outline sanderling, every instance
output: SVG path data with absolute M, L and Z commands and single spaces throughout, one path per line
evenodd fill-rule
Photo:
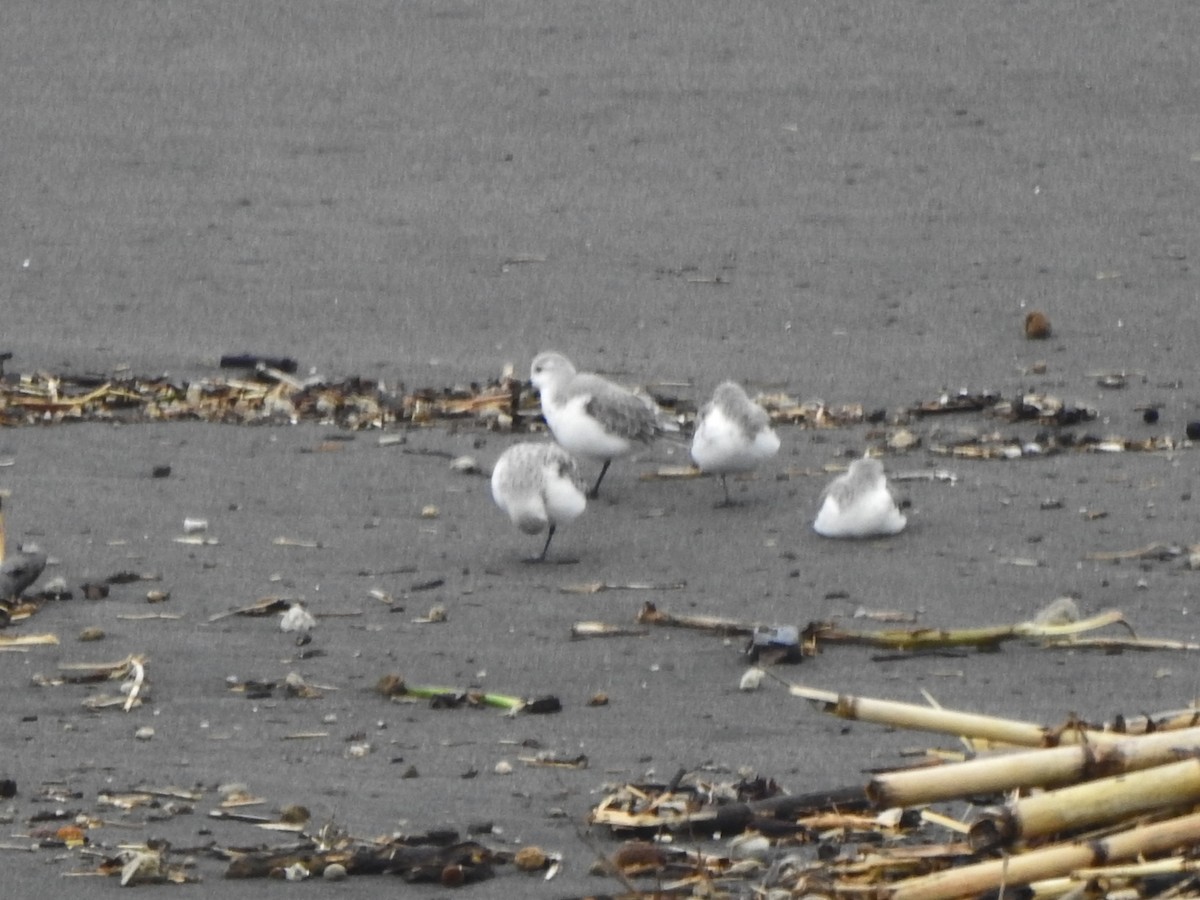
M 587 497 L 597 498 L 600 484 L 612 460 L 631 453 L 638 443 L 648 444 L 670 429 L 652 403 L 594 373 L 578 373 L 569 359 L 557 352 L 543 352 L 534 358 L 531 369 L 531 381 L 540 393 L 542 413 L 557 442 L 572 453 L 604 462 L 601 471 Z
M 548 528 L 548 534 L 540 555 L 529 560 L 533 562 L 543 562 L 558 524 L 572 521 L 584 511 L 586 504 L 575 460 L 565 449 L 552 442 L 535 443 L 525 442 L 512 445 L 501 455 L 494 468 L 491 478 L 492 495 L 496 503 L 524 533 L 535 534 Z
M 898 534 L 906 526 L 906 518 L 899 510 L 888 488 L 882 463 L 874 458 L 865 457 L 852 463 L 847 472 L 834 479 L 826 489 L 823 504 L 813 525 L 814 530 L 825 538 L 851 538 Z
M 771 427 L 769 417 L 765 410 L 750 399 L 739 384 L 727 380 L 717 387 L 710 402 L 701 409 L 691 447 L 691 458 L 702 471 L 719 475 L 724 492 L 724 505 L 731 505 L 726 479 L 727 474 L 750 471 L 776 454 L 780 446 L 780 439 Z
M 16 552 L 10 552 L 0 564 L 0 601 L 6 601 L 19 598 L 22 592 L 33 584 L 41 575 L 47 564 L 47 554 L 34 544 L 22 544 Z M 3 604 L 0 603 L 0 612 L 3 612 Z
M 316 622 L 315 617 L 299 602 L 295 602 L 284 612 L 280 621 L 280 629 L 285 632 L 297 632 L 305 634 L 315 628 Z

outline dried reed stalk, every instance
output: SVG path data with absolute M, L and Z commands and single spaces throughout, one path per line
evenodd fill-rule
M 850 631 L 826 624 L 811 626 L 815 640 L 819 643 L 839 643 L 860 644 L 912 651 L 964 647 L 994 647 L 1006 641 L 1039 639 L 1058 640 L 1084 632 L 1116 624 L 1129 625 L 1120 611 L 1110 610 L 1088 618 L 1063 624 L 1050 624 L 1033 621 L 1022 622 L 1006 625 L 959 629 L 937 629 L 933 628 L 889 629 L 873 631 Z
M 1192 758 L 1126 774 L 1121 774 L 1026 797 L 1010 802 L 1003 807 L 987 810 L 971 828 L 969 839 L 973 847 L 982 850 L 998 845 L 1077 830 L 1106 823 L 1116 823 L 1136 815 L 1193 805 L 1200 801 L 1200 759 Z
M 879 887 L 873 895 L 880 900 L 951 900 L 1024 885 L 1037 881 L 1065 876 L 1078 869 L 1157 855 L 1200 842 L 1200 813 L 1193 813 L 1149 825 L 1136 826 L 1103 839 L 1073 841 L 998 859 L 947 870 Z
M 1098 746 L 1086 744 L 1020 752 L 927 768 L 879 774 L 867 786 L 867 795 L 879 807 L 913 806 L 964 797 L 999 793 L 1020 788 L 1060 786 L 1120 773 L 1133 771 L 1174 761 L 1182 754 L 1200 752 L 1200 727 L 1171 732 L 1159 732 L 1137 737 L 1125 736 L 1117 743 Z
M 1071 722 L 1058 728 L 979 714 L 934 708 L 913 704 L 847 695 L 791 684 L 788 691 L 793 695 L 812 701 L 825 711 L 841 718 L 878 723 L 894 727 L 943 733 L 1015 746 L 1032 747 L 1046 747 L 1084 742 L 1101 743 L 1114 743 L 1125 736 L 1088 728 L 1083 723 Z

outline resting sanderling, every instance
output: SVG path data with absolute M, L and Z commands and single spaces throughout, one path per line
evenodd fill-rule
M 813 525 L 814 530 L 825 538 L 852 538 L 898 534 L 906 526 L 906 518 L 899 510 L 888 488 L 882 463 L 874 458 L 865 457 L 852 463 L 847 472 L 834 479 L 826 489 L 823 504 Z
M 724 505 L 731 505 L 726 479 L 727 474 L 750 471 L 776 454 L 780 446 L 780 439 L 771 427 L 769 416 L 763 408 L 751 400 L 741 386 L 731 381 L 725 381 L 717 387 L 710 402 L 701 409 L 691 447 L 691 458 L 702 471 L 719 475 L 724 492 Z
M 578 372 L 569 359 L 559 353 L 547 351 L 536 356 L 531 366 L 531 381 L 540 393 L 542 413 L 557 442 L 571 453 L 602 461 L 601 472 L 587 496 L 593 499 L 597 497 L 600 484 L 613 459 L 630 454 L 638 444 L 648 444 L 670 429 L 652 402 L 596 374 Z
M 586 503 L 574 458 L 559 445 L 549 442 L 522 442 L 509 447 L 498 459 L 491 477 L 492 496 L 496 503 L 522 531 L 528 534 L 536 534 L 548 528 L 548 534 L 540 555 L 529 560 L 533 562 L 543 562 L 558 524 L 572 521 L 584 511 Z

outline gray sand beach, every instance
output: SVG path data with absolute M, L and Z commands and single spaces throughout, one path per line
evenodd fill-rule
M 55 632 L 59 645 L 0 654 L 6 692 L 0 747 L 17 796 L 2 801 L 6 895 L 17 897 L 91 896 L 119 889 L 116 879 L 63 877 L 91 864 L 78 850 L 19 851 L 35 815 L 60 805 L 105 820 L 88 837 L 103 849 L 160 836 L 179 848 L 284 844 L 290 837 L 208 817 L 223 784 L 244 783 L 268 816 L 294 803 L 360 837 L 491 824 L 477 839 L 503 849 L 534 843 L 564 856 L 552 882 L 510 871 L 459 892 L 470 897 L 575 897 L 621 890 L 586 870 L 614 841 L 585 822 L 607 784 L 672 777 L 680 768 L 757 772 L 796 792 L 853 784 L 947 739 L 825 717 L 775 683 L 743 693 L 742 641 L 671 628 L 636 637 L 570 641 L 571 625 L 589 619 L 629 625 L 646 599 L 671 612 L 792 625 L 893 609 L 944 628 L 1019 622 L 1066 593 L 1088 614 L 1119 608 L 1140 635 L 1196 641 L 1196 577 L 1180 559 L 1098 562 L 1093 554 L 1198 542 L 1196 456 L 1183 434 L 1197 412 L 1197 210 L 1200 206 L 1197 17 L 1189 5 L 563 3 L 10 2 L 0 27 L 0 298 L 6 372 L 217 378 L 223 353 L 293 356 L 302 376 L 364 377 L 398 390 L 488 381 L 550 347 L 615 380 L 699 405 L 727 377 L 759 392 L 898 413 L 957 390 L 1050 394 L 1098 413 L 1069 434 L 1178 441 L 1171 452 L 1070 452 L 1008 460 L 947 459 L 928 447 L 961 429 L 1036 438 L 1040 427 L 970 414 L 910 420 L 917 447 L 886 450 L 887 424 L 825 429 L 781 425 L 782 451 L 752 479 L 730 482 L 740 505 L 721 510 L 714 479 L 642 479 L 687 457 L 670 441 L 612 465 L 599 500 L 555 536 L 553 551 L 578 563 L 526 565 L 541 539 L 519 533 L 493 505 L 485 476 L 451 471 L 449 458 L 474 455 L 485 473 L 507 445 L 530 436 L 466 423 L 345 432 L 330 426 L 75 423 L 0 429 L 0 477 L 10 545 L 36 541 L 75 594 L 3 633 Z M 1185 707 L 1200 691 L 1194 660 L 1185 653 L 1098 654 L 1011 644 L 1001 652 L 906 656 L 840 646 L 779 674 L 825 690 L 970 709 L 1049 725 Z M 872 447 L 892 475 L 954 474 L 895 482 L 910 523 L 895 539 L 825 541 L 810 530 L 829 472 Z M 372 688 L 388 672 L 419 682 L 561 699 L 562 712 L 540 716 L 390 703 Z M 223 880 L 224 863 L 201 855 L 187 896 L 444 895 L 446 889 L 364 877 L 329 886 Z M 112 685 L 39 685 L 68 663 L 113 661 L 145 655 L 150 699 L 135 710 L 86 710 L 82 702 Z M 199 787 L 192 815 L 104 808 L 99 795 L 142 785 Z M 319 622 L 303 648 L 271 618 L 211 617 L 271 595 L 302 599 Z M 322 690 L 320 698 L 249 697 L 230 686 L 296 674 Z M 107 600 L 83 600 L 78 586 L 124 571 L 162 577 L 113 587 Z M 532 767 L 521 761 L 542 751 L 587 758 L 587 768 Z M 1049 340 L 1027 341 L 1021 323 L 1036 308 L 1054 323 Z M 207 519 L 210 544 L 182 543 L 185 518 Z M 591 582 L 656 589 L 572 592 Z M 88 625 L 106 632 L 96 644 L 76 640 Z M 447 621 L 418 622 L 436 604 Z M 55 784 L 78 798 L 45 799 Z

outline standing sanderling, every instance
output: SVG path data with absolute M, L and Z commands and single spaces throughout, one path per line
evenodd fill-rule
M 701 409 L 691 447 L 691 458 L 702 471 L 719 475 L 724 493 L 723 506 L 731 505 L 726 479 L 727 474 L 750 471 L 776 454 L 780 446 L 780 439 L 771 426 L 767 412 L 749 398 L 741 386 L 732 381 L 725 381 L 717 387 L 710 402 Z
M 540 393 L 542 413 L 557 442 L 571 453 L 602 461 L 601 472 L 587 496 L 594 499 L 612 460 L 630 454 L 637 444 L 648 444 L 671 428 L 661 418 L 651 401 L 642 399 L 632 392 L 596 374 L 578 372 L 569 359 L 559 353 L 547 351 L 536 356 L 531 366 L 531 381 Z
M 572 521 L 584 511 L 586 503 L 574 458 L 559 445 L 549 442 L 522 442 L 509 447 L 498 459 L 491 477 L 491 488 L 494 501 L 522 531 L 528 534 L 536 534 L 548 528 L 548 535 L 540 555 L 528 561 L 543 562 L 558 524 Z
M 898 534 L 906 526 L 906 518 L 899 510 L 889 490 L 882 463 L 875 459 L 865 457 L 852 463 L 847 472 L 834 479 L 825 490 L 823 504 L 813 525 L 814 530 L 822 536 L 832 538 L 852 538 Z

